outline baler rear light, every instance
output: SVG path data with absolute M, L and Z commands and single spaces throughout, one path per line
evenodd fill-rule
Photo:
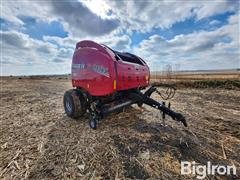
M 116 90 L 116 80 L 114 80 L 113 83 L 113 89 Z
M 147 81 L 149 80 L 149 76 L 147 74 L 145 77 L 146 82 Z

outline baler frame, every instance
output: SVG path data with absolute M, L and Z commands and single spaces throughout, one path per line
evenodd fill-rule
M 106 117 L 114 113 L 118 113 L 123 111 L 125 108 L 130 106 L 134 104 L 139 104 L 137 105 L 142 106 L 142 104 L 145 104 L 150 106 L 161 111 L 162 113 L 162 118 L 165 119 L 165 115 L 171 116 L 170 117 L 174 120 L 179 121 L 177 122 L 182 122 L 185 127 L 187 127 L 187 125 L 186 121 L 184 117 L 181 113 L 174 112 L 174 111 L 170 109 L 170 103 L 169 106 L 165 106 L 165 101 L 159 102 L 155 100 L 150 97 L 154 92 L 160 93 L 155 86 L 151 86 L 150 88 L 143 93 L 138 89 L 133 89 L 116 94 L 114 98 L 111 99 L 111 98 L 106 101 L 108 102 L 104 102 L 104 100 L 98 97 L 94 97 L 92 96 L 86 91 L 82 89 L 78 88 L 73 91 L 75 96 L 77 92 L 77 98 L 75 97 L 73 98 L 74 100 L 78 107 L 86 108 L 81 110 L 81 112 L 84 111 L 88 111 L 89 113 L 89 124 L 92 129 L 96 129 L 97 127 L 98 122 L 102 120 Z M 108 105 L 112 102 L 116 103 L 112 106 Z M 77 104 L 76 101 L 80 100 Z M 173 97 L 172 94 L 171 97 Z

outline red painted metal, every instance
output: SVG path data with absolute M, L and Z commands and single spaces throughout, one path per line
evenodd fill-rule
M 149 79 L 150 75 L 149 68 L 141 58 L 137 57 L 143 63 L 141 64 L 132 63 L 124 61 L 120 58 L 116 58 L 116 54 L 112 50 L 105 46 L 94 42 L 85 40 L 77 43 L 72 62 L 72 83 L 73 87 L 77 87 L 82 88 L 86 90 L 93 96 L 104 96 L 113 94 L 115 91 L 119 91 L 124 90 L 142 87 L 145 87 L 149 85 Z

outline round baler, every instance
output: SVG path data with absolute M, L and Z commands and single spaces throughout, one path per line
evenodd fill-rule
M 73 89 L 69 90 L 65 92 L 63 101 L 66 114 L 72 118 L 79 118 L 88 112 L 90 116 L 89 124 L 91 128 L 96 129 L 97 127 L 97 123 L 105 117 L 110 114 L 123 111 L 127 107 L 133 104 L 137 104 L 140 106 L 144 103 L 160 110 L 165 114 L 169 115 L 174 119 L 182 122 L 186 127 L 187 125 L 185 119 L 182 115 L 171 110 L 170 107 L 166 107 L 163 102 L 158 102 L 150 98 L 151 94 L 156 91 L 158 92 L 156 87 L 150 86 L 144 93 L 140 91 L 149 87 L 150 73 L 149 68 L 144 60 L 137 56 L 129 53 L 124 53 L 116 51 L 104 45 L 91 41 L 86 40 L 84 41 L 80 41 L 76 46 L 72 61 L 72 83 Z

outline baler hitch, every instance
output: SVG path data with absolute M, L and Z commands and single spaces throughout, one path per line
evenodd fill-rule
M 169 108 L 165 106 L 165 104 L 163 101 L 162 103 L 158 102 L 155 100 L 145 95 L 144 96 L 144 104 L 146 104 L 154 108 L 158 109 L 163 112 L 163 119 L 165 118 L 165 114 L 169 115 L 171 118 L 177 121 L 178 121 L 182 122 L 185 127 L 187 127 L 187 124 L 185 119 L 183 115 L 180 113 L 175 112 Z
M 145 93 L 143 93 L 139 91 L 134 95 L 135 94 L 131 94 L 131 97 L 134 97 L 135 101 L 137 101 L 137 103 L 143 103 L 148 105 L 154 108 L 158 109 L 163 112 L 163 119 L 165 119 L 165 114 L 169 115 L 171 118 L 177 121 L 182 122 L 185 127 L 187 127 L 187 125 L 186 121 L 184 117 L 181 113 L 174 112 L 174 111 L 170 109 L 170 103 L 168 108 L 167 106 L 166 108 L 164 100 L 163 102 L 158 102 L 150 97 L 152 93 L 157 92 L 159 95 L 159 92 L 155 86 L 151 86 Z M 168 94 L 168 97 L 172 98 L 174 96 L 171 94 L 172 93 Z M 173 92 L 172 89 L 171 91 Z M 174 92 L 175 94 L 175 89 Z
M 172 119 L 183 123 L 184 126 L 187 127 L 187 125 L 186 121 L 184 117 L 181 113 L 174 112 L 174 111 L 170 109 L 170 103 L 168 107 L 165 106 L 165 102 L 158 102 L 150 97 L 152 93 L 157 92 L 157 88 L 153 86 L 151 86 L 148 90 L 143 93 L 140 91 L 135 91 L 129 92 L 128 96 L 118 101 L 114 106 L 110 106 L 99 103 L 99 104 L 94 105 L 95 109 L 96 110 L 90 110 L 90 116 L 91 114 L 90 121 L 90 126 L 95 129 L 97 121 L 98 121 L 109 115 L 113 113 L 118 113 L 122 111 L 127 107 L 133 104 L 137 104 L 140 105 L 145 104 L 162 111 L 163 115 L 163 119 L 165 119 L 165 114 L 171 117 Z

